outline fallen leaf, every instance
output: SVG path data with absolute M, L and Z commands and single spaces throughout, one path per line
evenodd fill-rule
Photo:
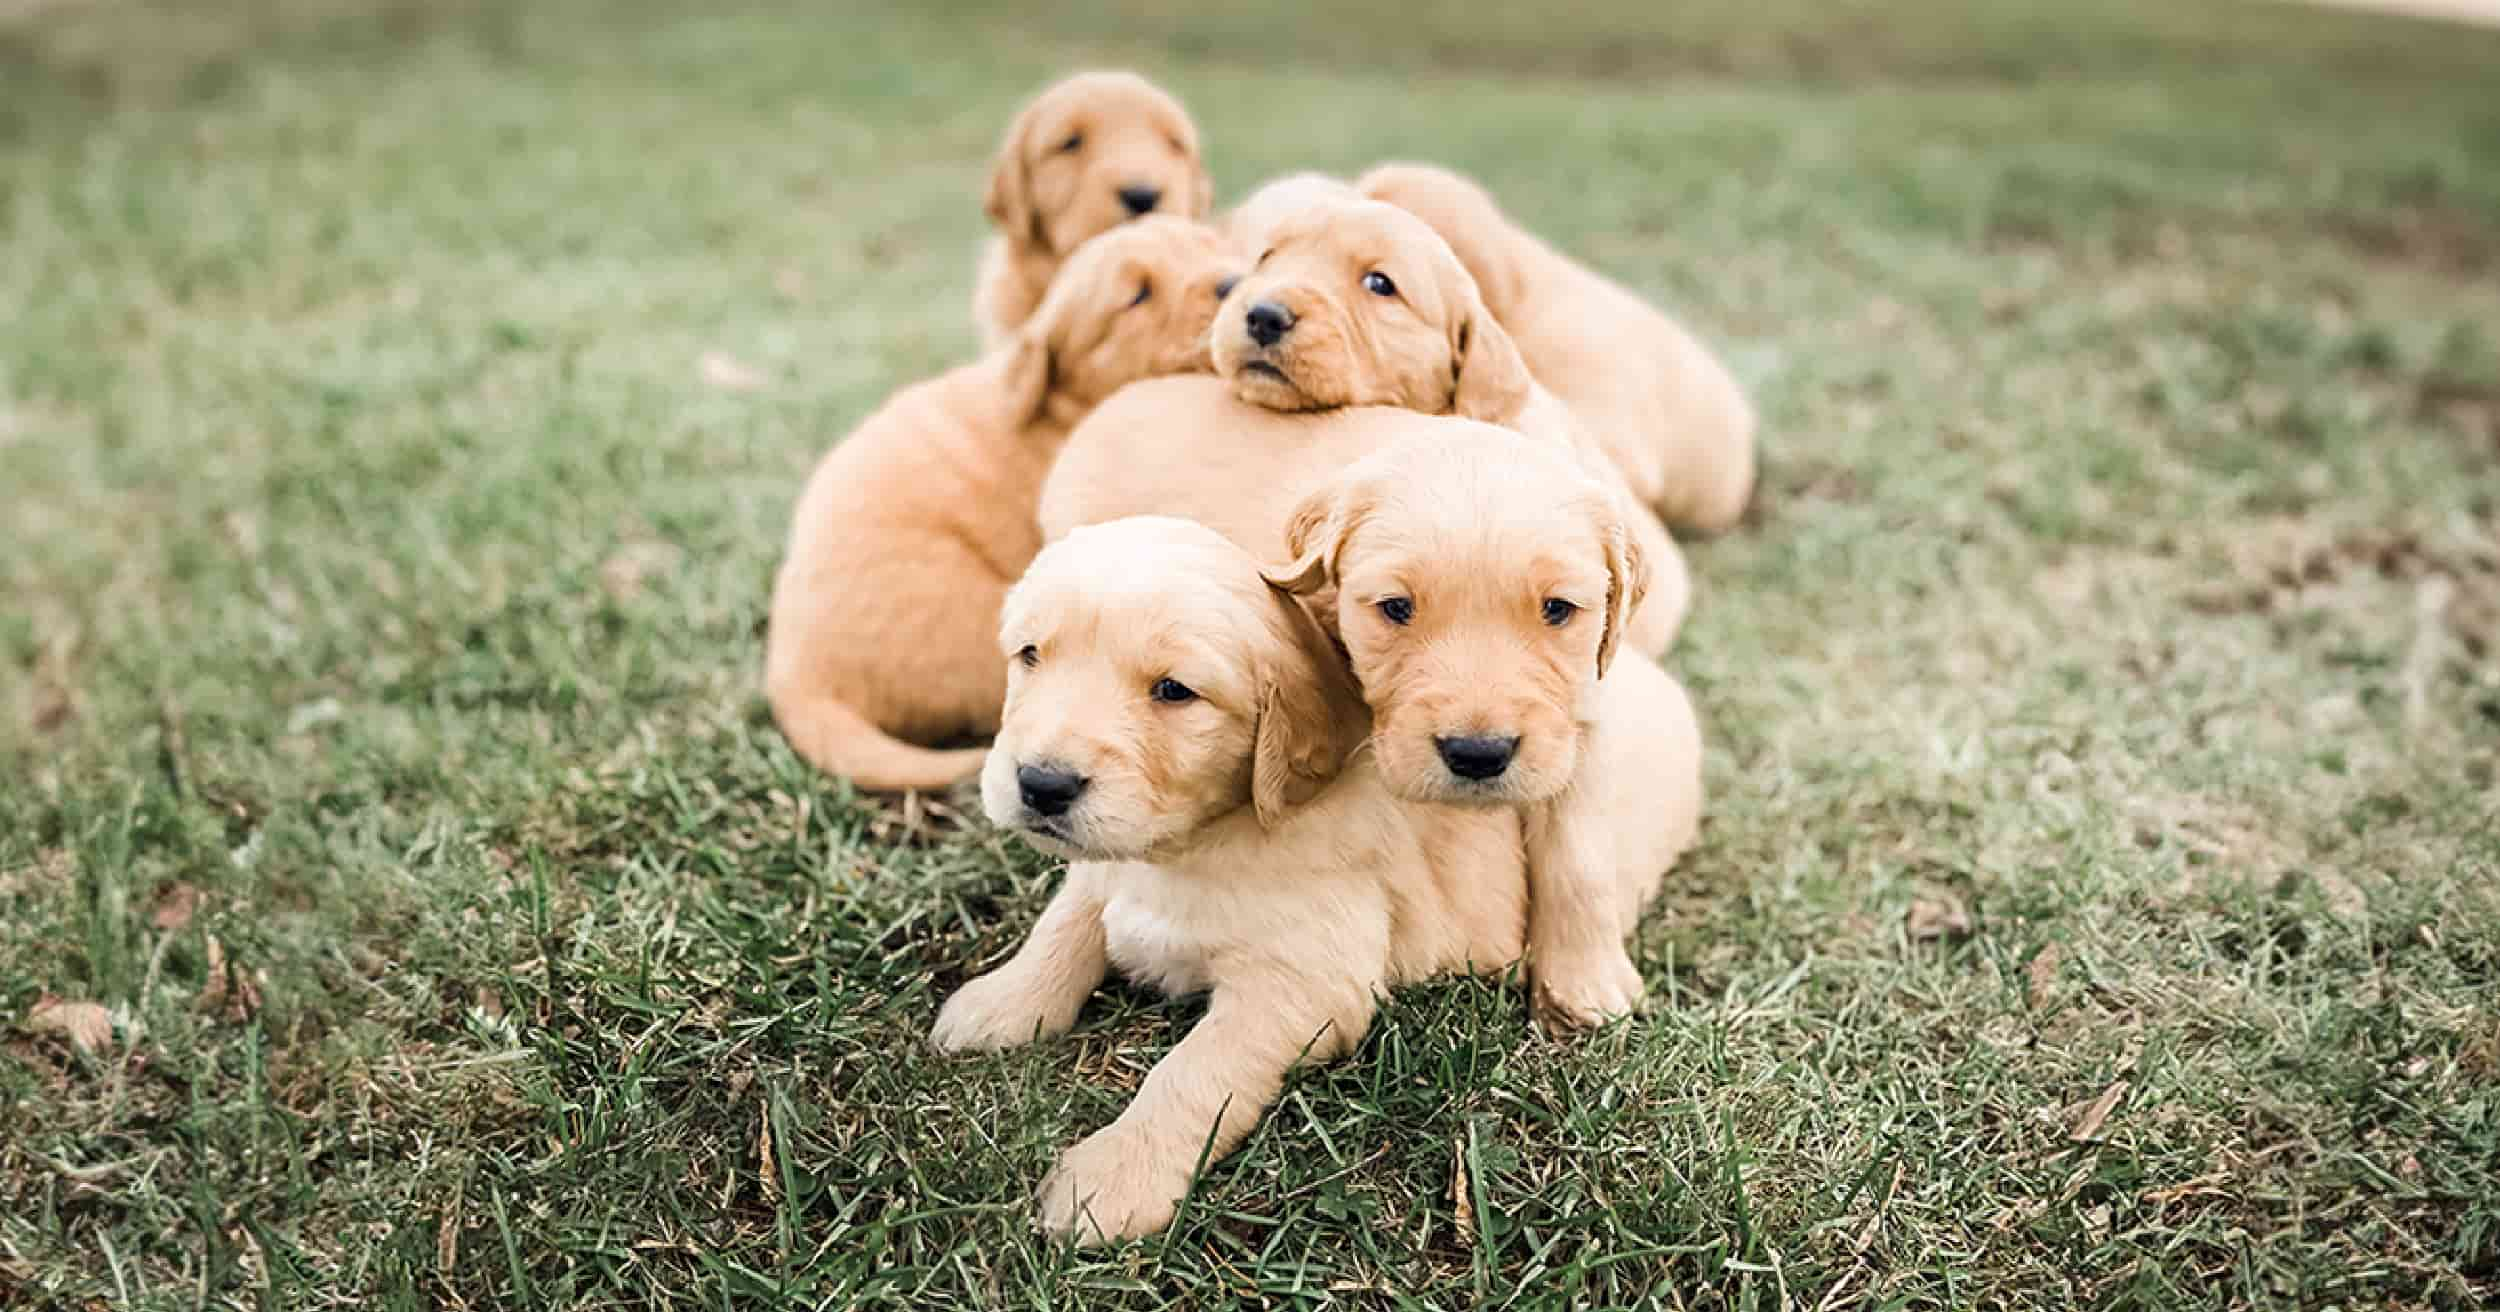
M 2051 997 L 2058 979 L 2062 956 L 2061 947 L 2054 942 L 2042 949 L 2033 959 L 2027 968 L 2027 1003 L 2034 1011 L 2043 1010 Z
M 702 378 L 707 384 L 727 390 L 748 391 L 759 389 L 766 385 L 767 379 L 762 373 L 725 353 L 711 350 L 702 356 L 699 363 Z
M 72 1001 L 45 995 L 38 999 L 25 1018 L 25 1029 L 36 1034 L 49 1034 L 64 1038 L 81 1052 L 95 1054 L 112 1043 L 114 1025 L 111 1013 L 103 1006 L 94 1002 Z
M 195 1003 L 195 1011 L 237 1023 L 248 1020 L 260 1011 L 263 1001 L 260 985 L 266 978 L 255 972 L 245 972 L 229 960 L 220 941 L 213 935 L 208 938 L 206 981 Z
M 189 925 L 195 916 L 201 900 L 201 894 L 195 885 L 178 881 L 166 885 L 158 890 L 150 919 L 151 926 L 160 931 L 177 932 Z
M 777 1168 L 769 1098 L 759 1106 L 759 1127 L 756 1145 L 758 1182 L 763 1198 L 769 1203 L 778 1203 L 783 1195 Z
M 2112 1082 L 2085 1110 L 2069 1133 L 2069 1140 L 2076 1143 L 2098 1142 L 2104 1124 L 2125 1095 L 2130 1086 L 2128 1080 L 2121 1078 Z
M 1461 1246 L 1472 1247 L 1476 1238 L 1477 1220 L 1472 1199 L 1472 1189 L 1466 1162 L 1463 1142 L 1453 1141 L 1453 1172 L 1449 1193 L 1454 1210 L 1457 1235 Z
M 1915 941 L 1930 941 L 1947 937 L 1967 937 L 1973 931 L 1973 923 L 1967 911 L 1959 900 L 1949 895 L 1914 899 L 1907 913 L 1906 926 L 1910 938 Z

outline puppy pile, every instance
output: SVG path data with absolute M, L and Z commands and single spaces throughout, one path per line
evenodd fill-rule
M 1552 1025 L 1590 1026 L 1637 1010 L 1646 988 L 1624 944 L 1665 871 L 1694 838 L 1702 801 L 1699 727 L 1682 687 L 1658 666 L 1688 608 L 1690 579 L 1669 528 L 1715 532 L 1736 522 L 1753 490 L 1753 413 L 1737 384 L 1703 346 L 1653 307 L 1512 224 L 1479 186 L 1439 168 L 1385 164 L 1351 184 L 1310 173 L 1271 182 L 1217 223 L 1191 120 L 1171 96 L 1130 74 L 1085 73 L 1047 89 L 1014 119 L 984 202 L 995 227 L 974 297 L 984 356 L 897 393 L 824 458 L 801 496 L 771 607 L 765 690 L 789 742 L 811 762 L 868 790 L 942 789 L 976 773 L 990 818 L 1070 861 L 1064 882 L 1018 953 L 947 1000 L 931 1037 L 943 1052 L 1003 1048 L 1067 1030 L 1110 970 L 1173 993 L 1208 992 L 1206 1017 L 1152 1071 L 1126 1112 L 1066 1153 L 1040 1189 L 1044 1228 L 1088 1243 L 1146 1233 L 1168 1223 L 1196 1168 L 1239 1144 L 1297 1062 L 1350 1052 L 1388 987 L 1455 971 L 1498 973 L 1524 962 L 1538 1013 Z

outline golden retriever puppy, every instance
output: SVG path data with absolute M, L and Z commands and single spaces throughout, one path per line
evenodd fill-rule
M 1567 447 L 1624 497 L 1624 517 L 1661 582 L 1634 620 L 1633 645 L 1656 655 L 1670 644 L 1689 602 L 1689 582 L 1681 552 L 1652 512 L 1637 501 L 1604 450 L 1560 400 L 1535 380 L 1503 326 L 1487 311 L 1473 279 L 1445 242 L 1415 215 L 1379 202 L 1332 200 L 1320 195 L 1274 221 L 1253 267 L 1228 297 L 1211 339 L 1217 369 L 1244 402 L 1286 412 L 1352 405 L 1391 405 L 1495 423 Z
M 974 309 L 985 350 L 1003 342 L 1039 305 L 1061 262 L 1087 240 L 1124 222 L 1155 212 L 1203 220 L 1212 210 L 1212 186 L 1200 156 L 1197 130 L 1175 98 L 1138 75 L 1123 72 L 1084 72 L 1040 92 L 1013 120 L 995 159 L 984 197 L 984 210 L 998 231 L 988 243 L 976 283 Z
M 1066 1031 L 1110 969 L 1166 992 L 1211 994 L 1203 1020 L 1155 1066 L 1120 1117 L 1066 1151 L 1039 1190 L 1045 1229 L 1087 1242 L 1136 1236 L 1167 1224 L 1201 1156 L 1225 1157 L 1259 1120 L 1294 1064 L 1345 1055 L 1363 1038 L 1380 995 L 1392 985 L 1448 972 L 1501 970 L 1521 953 L 1526 894 L 1517 817 L 1501 810 L 1417 806 L 1394 799 L 1357 748 L 1369 723 L 1342 659 L 1302 605 L 1265 582 L 1253 558 L 1202 524 L 1150 516 L 1088 528 L 1046 548 L 1008 598 L 999 633 L 1009 684 L 1003 727 L 982 775 L 983 806 L 994 820 L 1072 862 L 1026 943 L 1001 967 L 968 983 L 942 1006 L 930 1042 L 944 1052 L 1005 1048 Z
M 941 750 L 918 744 L 989 735 L 995 729 L 1006 680 L 990 654 L 1000 600 L 1040 546 L 1032 511 L 1046 472 L 1071 426 L 1103 397 L 1132 380 L 1205 367 L 1204 334 L 1235 260 L 1214 228 L 1174 217 L 1157 217 L 1107 233 L 1077 251 L 1038 310 L 1005 348 L 895 394 L 820 462 L 796 505 L 787 554 L 776 579 L 767 641 L 765 686 L 777 719 L 795 749 L 815 765 L 871 790 L 935 789 L 975 772 L 984 754 L 977 748 Z
M 1752 405 L 1725 366 L 1689 332 L 1627 289 L 1568 258 L 1508 219 L 1482 187 L 1448 170 L 1413 164 L 1386 164 L 1369 171 L 1355 183 L 1362 193 L 1415 213 L 1443 237 L 1473 275 L 1491 312 L 1506 327 L 1534 374 L 1581 418 L 1620 468 L 1635 495 L 1679 530 L 1719 533 L 1737 523 L 1752 493 L 1756 467 L 1756 420 Z
M 1552 1024 L 1592 1025 L 1637 1009 L 1646 988 L 1624 945 L 1664 871 L 1695 836 L 1702 796 L 1699 731 L 1683 689 L 1654 663 L 1616 658 L 1627 615 L 1642 592 L 1644 565 L 1617 498 L 1558 450 L 1475 431 L 1395 444 L 1362 461 L 1303 503 L 1287 531 L 1295 563 L 1270 572 L 1270 581 L 1305 594 L 1333 587 L 1333 626 L 1376 720 L 1371 746 L 1386 786 L 1410 802 L 1519 809 L 1525 827 L 1530 895 L 1528 959 L 1537 1011 Z
M 1275 227 L 1287 218 L 1315 205 L 1363 200 L 1350 182 L 1318 172 L 1301 172 L 1284 175 L 1264 183 L 1227 213 L 1221 224 L 1245 260 L 1254 260 L 1267 246 Z

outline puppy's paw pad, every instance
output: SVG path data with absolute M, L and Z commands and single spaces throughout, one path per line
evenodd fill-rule
M 1068 1027 L 1036 1004 L 1034 992 L 997 972 L 968 982 L 943 1005 L 928 1037 L 932 1048 L 948 1054 L 999 1050 L 1028 1043 L 1061 1031 Z
M 1098 1133 L 1069 1149 L 1039 1189 L 1039 1226 L 1052 1237 L 1088 1246 L 1150 1234 L 1169 1223 L 1189 1186 L 1189 1166 L 1161 1162 L 1151 1148 Z

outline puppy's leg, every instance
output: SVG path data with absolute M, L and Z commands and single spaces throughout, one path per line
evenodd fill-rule
M 1102 982 L 1107 970 L 1101 896 L 1093 866 L 1072 865 L 1061 889 L 1045 909 L 1028 939 L 1003 966 L 964 985 L 942 1008 L 929 1037 L 932 1046 L 944 1053 L 1002 1049 L 1062 1033 L 1072 1026 L 1085 1001 Z
M 1277 1095 L 1286 1072 L 1300 1059 L 1325 1060 L 1351 1050 L 1370 1021 L 1376 980 L 1330 979 L 1323 985 L 1306 973 L 1218 984 L 1203 1021 L 1151 1071 L 1137 1097 L 1115 1122 L 1069 1149 L 1040 1188 L 1040 1223 L 1049 1233 L 1087 1244 L 1135 1237 L 1169 1223 L 1204 1150 L 1209 1164 L 1224 1157 L 1240 1143 Z
M 1645 981 L 1623 945 L 1629 927 L 1622 914 L 1619 874 L 1611 868 L 1618 855 L 1606 825 L 1602 792 L 1579 779 L 1560 796 L 1527 809 L 1524 815 L 1529 891 L 1529 969 L 1536 1012 L 1550 1026 L 1586 1028 L 1638 1011 L 1645 998 Z

